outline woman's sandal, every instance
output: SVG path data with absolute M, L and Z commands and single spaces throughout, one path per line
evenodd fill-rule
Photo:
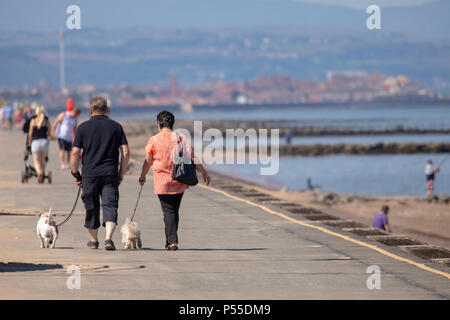
M 178 246 L 175 244 L 173 245 L 166 245 L 166 250 L 170 251 L 174 251 L 178 250 Z

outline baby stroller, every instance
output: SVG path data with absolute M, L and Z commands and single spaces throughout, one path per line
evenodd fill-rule
M 31 154 L 31 148 L 27 141 L 26 145 L 26 149 L 24 153 L 24 156 L 25 170 L 22 171 L 21 175 L 21 179 L 22 183 L 27 183 L 29 182 L 27 181 L 33 177 L 37 177 L 37 172 L 33 166 L 29 163 L 29 157 Z M 47 179 L 49 184 L 53 183 L 52 182 L 52 172 L 50 171 L 46 174 L 44 173 L 43 183 Z M 45 161 L 45 165 L 46 167 L 48 161 L 48 157 L 46 157 Z

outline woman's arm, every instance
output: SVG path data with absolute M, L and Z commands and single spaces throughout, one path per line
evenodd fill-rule
M 30 121 L 30 124 L 28 136 L 28 143 L 31 147 L 31 141 L 33 133 L 34 125 L 34 119 Z
M 48 119 L 47 122 L 47 138 L 49 141 L 52 137 L 51 130 L 51 123 Z
M 202 164 L 197 164 L 196 167 L 198 171 L 200 171 L 203 177 L 203 179 L 206 184 L 206 185 L 210 185 L 209 184 L 211 180 L 210 177 L 205 169 Z
M 198 171 L 202 174 L 204 182 L 207 184 L 205 185 L 209 185 L 210 181 L 211 181 L 210 177 L 207 172 L 203 165 L 200 162 L 196 156 L 195 158 L 194 148 L 191 146 L 190 145 L 191 151 L 191 161 L 196 164 L 196 167 Z
M 142 166 L 141 174 L 139 179 L 139 183 L 142 187 L 145 184 L 146 180 L 146 176 L 148 173 L 152 165 L 153 160 L 151 155 L 148 153 L 147 152 L 146 157 Z

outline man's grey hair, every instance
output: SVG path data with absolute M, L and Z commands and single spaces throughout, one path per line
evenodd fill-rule
M 106 113 L 107 113 L 108 110 L 107 101 L 105 98 L 101 97 L 95 97 L 91 99 L 90 104 L 90 108 L 91 108 L 93 112 Z

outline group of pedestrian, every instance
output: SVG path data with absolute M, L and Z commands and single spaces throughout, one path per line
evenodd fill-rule
M 106 230 L 104 250 L 116 250 L 112 238 L 118 219 L 119 193 L 119 186 L 123 180 L 129 162 L 130 152 L 125 134 L 121 125 L 108 117 L 109 111 L 106 100 L 102 97 L 94 97 L 90 103 L 90 109 L 91 119 L 80 124 L 76 132 L 71 156 L 72 174 L 77 185 L 82 188 L 82 197 L 85 207 L 86 213 L 84 226 L 88 231 L 90 239 L 87 243 L 88 248 L 95 249 L 99 248 L 98 233 L 100 226 L 100 207 L 103 213 L 102 225 Z M 172 178 L 173 162 L 174 151 L 181 141 L 184 150 L 193 156 L 194 151 L 186 137 L 173 131 L 175 119 L 174 115 L 167 111 L 161 111 L 157 117 L 157 125 L 159 133 L 149 139 L 145 149 L 146 155 L 138 182 L 142 187 L 145 183 L 147 174 L 153 166 L 154 193 L 158 195 L 164 218 L 166 239 L 165 246 L 167 250 L 173 251 L 178 249 L 178 232 L 180 204 L 184 193 L 188 186 Z M 210 177 L 202 165 L 197 163 L 196 168 L 201 173 L 206 184 L 210 183 Z M 80 155 L 82 168 L 80 174 Z
M 30 113 L 25 107 L 23 130 L 27 135 L 27 149 L 31 152 L 37 174 L 37 179 L 38 183 L 43 183 L 45 175 L 45 166 L 48 156 L 50 140 L 58 139 L 60 153 L 61 169 L 70 169 L 70 153 L 77 126 L 77 119 L 81 112 L 80 108 L 73 108 L 73 100 L 69 98 L 66 111 L 60 113 L 52 125 L 48 117 L 44 106 L 38 106 L 33 113 L 30 109 Z
M 0 122 L 3 129 L 6 130 L 10 131 L 13 129 L 14 125 L 14 120 L 13 122 L 14 114 L 14 109 L 12 105 L 8 104 L 0 108 Z
M 45 167 L 45 160 L 48 154 L 50 139 L 58 139 L 60 153 L 61 169 L 70 169 L 78 186 L 82 188 L 82 199 L 86 209 L 85 224 L 90 236 L 87 246 L 93 249 L 99 248 L 98 231 L 100 224 L 100 207 L 103 212 L 103 225 L 106 229 L 104 250 L 116 250 L 112 238 L 117 223 L 119 200 L 119 186 L 123 180 L 128 166 L 130 152 L 125 134 L 121 125 L 109 118 L 109 108 L 104 97 L 94 97 L 90 103 L 91 118 L 78 126 L 77 119 L 81 112 L 79 108 L 73 108 L 73 99 L 68 99 L 66 111 L 60 113 L 53 124 L 51 124 L 43 106 L 37 107 L 33 116 L 31 108 L 24 107 L 21 112 L 21 121 L 24 121 L 24 132 L 27 132 L 27 142 L 33 155 L 39 183 L 43 182 Z M 178 240 L 179 209 L 183 195 L 188 186 L 172 178 L 174 151 L 180 142 L 193 161 L 194 151 L 186 137 L 173 131 L 175 117 L 171 112 L 161 111 L 157 117 L 157 125 L 159 133 L 150 138 L 145 148 L 145 157 L 138 183 L 143 186 L 150 168 L 153 167 L 154 193 L 158 195 L 164 218 L 166 240 L 165 245 L 166 250 L 178 250 Z M 373 217 L 373 227 L 392 232 L 388 222 L 389 207 L 385 204 L 379 213 Z M 431 159 L 425 167 L 427 196 L 433 195 L 435 175 L 440 170 L 439 166 L 434 167 Z M 13 107 L 4 107 L 1 111 L 3 122 L 12 127 Z M 210 177 L 202 165 L 197 163 L 196 168 L 201 173 L 206 184 L 210 183 Z M 290 132 L 286 138 L 290 144 Z M 78 172 L 82 164 L 82 173 Z

